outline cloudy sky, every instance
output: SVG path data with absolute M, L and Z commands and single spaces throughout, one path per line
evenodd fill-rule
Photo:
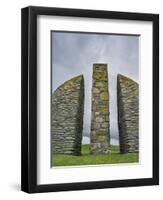
M 52 89 L 53 91 L 59 86 L 69 79 L 75 76 L 82 74 L 84 75 L 85 87 L 85 97 L 84 120 L 84 126 L 83 135 L 88 136 L 90 135 L 91 111 L 91 98 L 92 76 L 93 63 L 104 63 L 108 64 L 109 87 L 110 99 L 110 132 L 112 141 L 118 140 L 118 134 L 117 111 L 117 101 L 116 88 L 117 74 L 119 73 L 127 76 L 138 82 L 139 82 L 139 72 L 138 68 L 139 62 L 139 36 L 124 35 L 102 34 L 87 33 L 57 32 L 53 32 L 52 35 Z

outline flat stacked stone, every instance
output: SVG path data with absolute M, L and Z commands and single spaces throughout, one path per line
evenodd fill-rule
M 108 79 L 107 64 L 94 64 L 93 67 L 93 75 L 92 96 L 92 106 L 91 127 L 90 141 L 91 141 L 90 147 L 90 151 L 92 154 L 96 154 L 100 153 L 104 154 L 110 152 L 110 134 L 109 127 L 110 129 L 109 118 L 109 100 L 108 83 Z
M 120 152 L 123 153 L 134 152 L 138 152 L 139 150 L 139 87 L 138 83 L 137 83 L 129 78 L 119 74 L 117 77 L 117 92 L 118 112 L 118 120 L 119 132 L 120 148 Z
M 81 145 L 82 137 L 83 123 L 84 101 L 84 81 L 83 74 L 79 76 L 75 77 L 67 81 L 54 91 L 52 95 L 52 118 L 51 135 L 52 133 L 51 139 L 52 153 L 61 154 L 65 154 L 80 155 L 81 153 Z

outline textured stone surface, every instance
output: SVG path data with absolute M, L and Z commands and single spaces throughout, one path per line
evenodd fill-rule
M 109 126 L 110 128 L 109 121 L 109 100 L 108 83 L 108 79 L 107 64 L 94 64 L 93 67 L 93 75 L 92 96 L 92 106 L 91 127 L 91 135 L 90 133 L 91 140 L 90 149 L 92 154 L 102 153 L 106 153 L 110 152 L 109 146 L 110 142 L 110 137 Z
M 82 137 L 83 123 L 84 101 L 84 82 L 83 75 L 82 75 L 75 77 L 70 80 L 67 81 L 54 91 L 52 95 L 52 139 L 52 153 L 63 154 L 81 155 L 81 145 Z
M 119 131 L 120 149 L 121 153 L 132 152 L 138 152 L 139 150 L 139 99 L 139 84 L 134 81 L 122 75 L 118 75 L 117 78 L 117 92 L 118 112 L 118 121 Z

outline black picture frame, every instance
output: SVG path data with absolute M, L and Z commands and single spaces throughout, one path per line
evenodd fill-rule
M 159 15 L 157 14 L 134 13 L 122 12 L 105 11 L 93 10 L 71 9 L 62 8 L 40 7 L 30 6 L 22 9 L 21 14 L 21 89 L 21 159 L 21 190 L 30 193 L 64 191 L 73 190 L 94 189 L 107 188 L 124 187 L 136 186 L 159 185 Z M 153 178 L 145 178 L 125 180 L 102 181 L 69 183 L 57 184 L 37 185 L 37 15 L 65 16 L 91 18 L 116 19 L 146 21 L 151 21 L 153 24 Z

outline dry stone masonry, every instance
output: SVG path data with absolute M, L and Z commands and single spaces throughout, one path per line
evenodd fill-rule
M 84 101 L 84 81 L 83 74 L 79 76 L 75 77 L 70 80 L 67 81 L 54 91 L 52 95 L 52 131 L 52 139 L 52 153 L 63 154 L 81 155 L 81 143 L 82 139 L 83 123 Z
M 91 138 L 90 150 L 92 154 L 96 154 L 100 153 L 104 154 L 110 152 L 109 146 L 110 142 L 110 137 L 109 126 L 110 128 L 109 121 L 109 100 L 108 83 L 108 79 L 107 64 L 94 64 L 93 67 L 93 75 L 92 96 L 92 108 L 91 125 L 91 129 L 90 140 Z
M 80 75 L 71 79 L 67 81 L 55 90 L 52 94 L 52 109 L 51 118 L 52 122 L 51 131 L 51 146 L 52 154 L 62 154 L 81 155 L 81 149 L 83 126 L 84 102 L 84 80 L 83 75 Z M 93 67 L 92 99 L 91 118 L 90 148 L 90 154 L 105 154 L 110 153 L 110 121 L 109 104 L 108 77 L 107 64 L 94 64 Z M 117 94 L 118 116 L 119 138 L 120 148 L 120 152 L 122 153 L 139 152 L 139 84 L 129 78 L 119 74 L 117 77 Z
M 134 152 L 138 152 L 139 150 L 139 99 L 139 84 L 134 81 L 122 75 L 118 75 L 117 78 L 117 92 L 118 112 L 118 120 L 119 132 L 120 148 L 120 152 L 123 153 Z

